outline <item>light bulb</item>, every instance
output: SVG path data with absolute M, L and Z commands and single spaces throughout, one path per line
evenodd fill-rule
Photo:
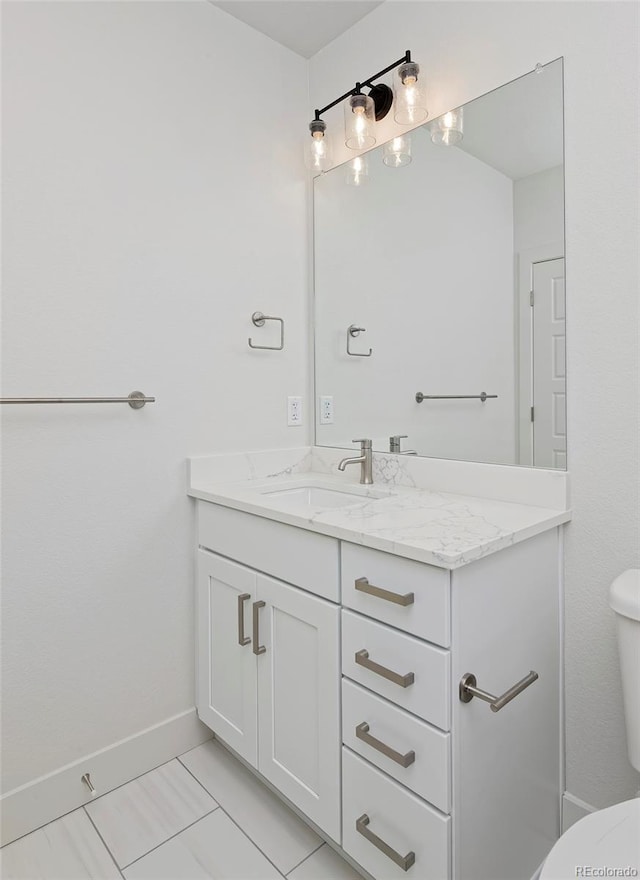
M 348 185 L 355 186 L 360 186 L 364 184 L 368 181 L 368 163 L 365 156 L 357 156 L 347 164 L 347 176 L 346 181 Z
M 458 108 L 454 110 L 449 111 L 433 121 L 429 126 L 432 142 L 439 145 L 453 146 L 459 144 L 463 138 L 463 129 L 464 125 L 463 112 L 463 108 Z
M 360 93 L 351 96 L 344 104 L 345 124 L 345 145 L 351 149 L 360 150 L 368 148 L 374 145 L 376 141 L 372 129 L 375 116 L 375 110 L 373 98 Z
M 419 77 L 420 66 L 414 62 L 406 62 L 398 68 L 398 76 L 394 80 L 395 103 L 394 118 L 397 123 L 405 125 L 412 125 L 424 121 L 428 115 L 423 81 Z
M 305 164 L 307 168 L 314 172 L 320 173 L 327 170 L 331 165 L 331 158 L 330 143 L 325 136 L 326 127 L 326 123 L 319 119 L 315 119 L 308 125 L 311 133 L 311 139 L 307 143 L 305 149 Z
M 407 165 L 411 162 L 411 138 L 407 135 L 403 135 L 395 138 L 384 144 L 383 153 L 383 163 L 390 167 L 401 167 Z

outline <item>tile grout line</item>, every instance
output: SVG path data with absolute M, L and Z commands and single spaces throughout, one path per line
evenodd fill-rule
M 79 809 L 82 809 L 95 831 L 108 853 L 114 864 L 120 876 L 124 880 L 124 876 L 119 865 L 110 849 L 85 806 L 84 805 Z
M 147 770 L 94 798 L 91 798 L 85 802 L 29 831 L 19 836 L 3 845 L 0 850 L 5 848 L 31 834 L 43 829 L 61 819 L 80 809 L 84 809 L 101 799 L 136 780 L 165 766 L 175 760 L 179 760 L 178 755 L 157 765 L 149 770 Z M 183 754 L 187 754 L 199 746 L 197 746 Z
M 129 863 L 122 867 L 122 872 L 161 847 L 198 823 L 214 813 L 220 807 L 217 804 L 214 808 L 161 842 Z
M 240 831 L 275 869 L 281 877 L 286 877 L 286 876 L 249 835 L 227 811 L 223 806 L 223 805 L 218 802 L 221 810 Z M 210 797 L 214 797 L 213 795 L 190 769 L 183 764 L 179 757 L 178 759 L 182 765 L 204 789 Z
M 327 845 L 323 840 L 318 847 L 317 847 L 297 864 L 287 873 L 286 877 L 290 877 L 290 875 L 312 856 L 320 850 L 323 846 Z

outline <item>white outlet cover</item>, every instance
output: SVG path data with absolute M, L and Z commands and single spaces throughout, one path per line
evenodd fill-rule
M 303 422 L 303 416 L 302 397 L 296 396 L 289 396 L 287 399 L 287 426 L 301 426 Z
M 320 424 L 327 425 L 334 423 L 333 396 L 329 395 L 322 395 L 320 398 L 320 413 L 319 418 Z

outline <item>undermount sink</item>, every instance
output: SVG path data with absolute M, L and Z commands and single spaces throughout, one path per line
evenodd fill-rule
M 333 509 L 365 502 L 370 499 L 382 497 L 381 494 L 371 492 L 340 490 L 315 486 L 297 486 L 275 490 L 261 491 L 261 495 L 266 496 L 283 505 L 291 508 L 326 509 Z

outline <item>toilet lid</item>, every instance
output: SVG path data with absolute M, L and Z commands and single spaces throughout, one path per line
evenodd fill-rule
M 569 828 L 555 844 L 545 862 L 539 880 L 567 880 L 578 877 L 640 876 L 635 872 L 640 871 L 640 798 L 636 798 L 587 815 Z M 596 869 L 632 869 L 632 873 L 579 873 L 578 869 L 582 867 Z

